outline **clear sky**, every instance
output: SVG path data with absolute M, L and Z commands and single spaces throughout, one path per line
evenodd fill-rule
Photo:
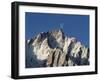
M 74 37 L 83 44 L 88 47 L 89 47 L 89 16 L 87 15 L 77 15 L 61 14 L 52 14 L 48 13 L 50 14 L 46 13 L 36 13 L 26 12 L 25 15 L 25 38 L 26 40 L 31 38 L 37 35 L 38 33 L 43 32 L 48 32 L 46 31 L 51 30 L 62 27 L 60 25 L 64 26 L 63 27 L 63 30 L 66 36 L 73 37 Z

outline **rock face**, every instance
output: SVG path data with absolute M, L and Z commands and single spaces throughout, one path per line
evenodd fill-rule
M 43 67 L 50 67 L 67 66 L 72 66 L 85 65 L 89 65 L 89 48 L 87 48 L 78 41 L 73 37 L 69 37 L 65 36 L 62 30 L 63 29 L 57 29 L 50 31 L 45 33 L 45 32 L 40 33 L 35 37 L 29 40 L 26 40 L 26 51 L 25 49 L 26 53 L 26 68 Z

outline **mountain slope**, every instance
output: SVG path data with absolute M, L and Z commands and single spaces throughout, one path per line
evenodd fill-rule
M 29 40 L 26 40 L 26 68 L 39 67 L 48 67 L 65 66 L 70 66 L 85 65 L 89 65 L 89 48 L 87 48 L 78 41 L 73 37 L 70 38 L 70 37 L 65 36 L 63 31 L 61 30 L 63 29 L 56 29 L 48 32 L 44 32 L 40 33 L 35 37 Z

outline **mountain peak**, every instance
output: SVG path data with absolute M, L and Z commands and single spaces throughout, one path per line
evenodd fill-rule
M 83 65 L 88 65 L 89 63 L 89 51 L 86 51 L 89 49 L 87 48 L 78 41 L 77 40 L 75 37 L 69 37 L 65 36 L 65 35 L 62 29 L 60 27 L 59 29 L 55 29 L 51 31 L 46 32 L 42 32 L 37 35 L 34 39 L 28 40 L 28 42 L 26 42 L 26 45 L 28 45 L 28 49 L 31 49 L 31 52 L 27 50 L 27 54 L 30 53 L 28 54 L 34 57 L 35 55 L 35 59 L 33 58 L 34 61 L 36 61 L 36 63 L 40 62 L 42 63 L 39 63 L 39 66 L 44 66 L 42 67 L 47 66 L 49 67 L 54 66 L 68 66 Z M 27 62 L 27 64 L 25 65 L 27 65 L 30 61 L 28 60 L 29 62 Z M 35 64 L 34 67 L 36 67 Z M 29 66 L 32 67 L 34 66 Z M 27 56 L 26 59 L 27 60 Z M 31 57 L 30 59 L 32 59 Z
M 56 29 L 55 29 L 50 32 L 51 33 L 58 34 L 62 34 L 63 32 L 64 31 L 60 28 Z

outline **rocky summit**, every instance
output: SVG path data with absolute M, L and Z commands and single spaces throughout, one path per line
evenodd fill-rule
M 70 66 L 76 66 L 89 65 L 89 48 L 87 48 L 83 45 L 82 44 L 81 42 L 77 41 L 77 39 L 73 37 L 69 37 L 65 36 L 65 35 L 62 29 L 57 29 L 50 31 L 46 32 L 42 32 L 40 33 L 36 36 L 30 39 L 25 41 L 26 53 L 26 58 L 25 62 L 26 68 L 43 67 L 56 67 L 67 66 L 65 67 Z

